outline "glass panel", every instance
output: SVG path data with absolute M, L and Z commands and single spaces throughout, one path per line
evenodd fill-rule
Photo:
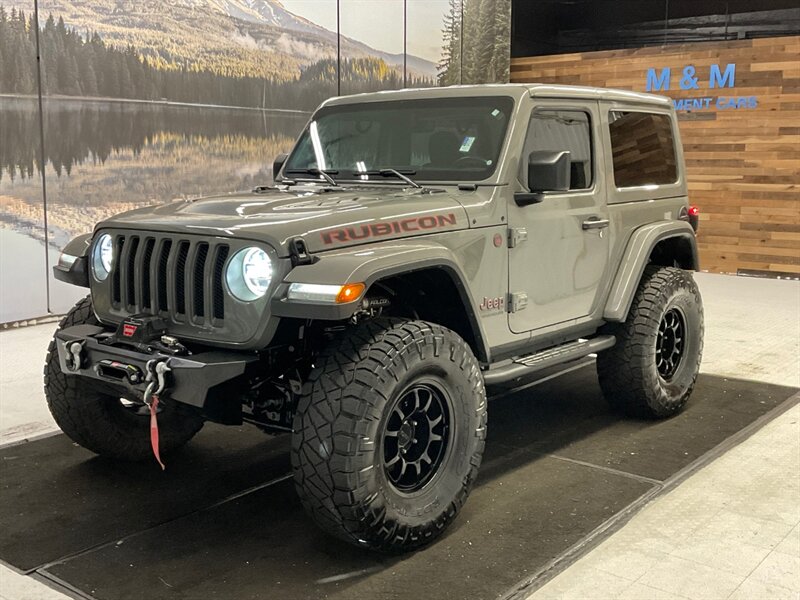
M 462 66 L 464 84 L 497 83 L 509 82 L 510 58 L 510 42 L 511 0 L 494 0 L 490 2 L 483 0 L 463 0 L 463 42 L 461 46 L 463 55 Z
M 47 306 L 45 252 L 49 252 L 51 266 L 58 259 L 57 248 L 45 248 L 44 207 L 42 192 L 39 135 L 39 112 L 35 95 L 37 91 L 35 34 L 33 28 L 33 0 L 11 9 L 0 6 L 0 93 L 5 95 L 0 102 L 0 323 L 12 322 L 47 315 Z M 72 287 L 58 282 L 59 290 Z
M 534 151 L 570 151 L 571 170 L 570 189 L 586 189 L 592 186 L 593 174 L 591 133 L 589 115 L 578 111 L 536 111 L 530 121 L 523 153 L 523 159 Z M 520 166 L 524 169 L 525 159 Z
M 380 169 L 392 168 L 413 176 L 416 180 L 479 180 L 487 178 L 494 172 L 514 102 L 510 97 L 481 97 L 477 98 L 450 98 L 400 101 L 334 106 L 321 110 L 302 137 L 298 147 L 289 159 L 284 172 L 289 177 L 307 175 L 307 169 L 325 169 L 337 179 L 363 180 L 369 178 L 381 179 Z
M 407 0 L 406 8 L 407 14 L 407 87 L 425 87 L 438 84 L 447 85 L 460 83 L 460 65 L 458 39 L 456 33 L 460 28 L 460 0 Z
M 341 66 L 341 94 L 345 95 L 379 90 L 398 89 L 403 87 L 403 55 L 404 11 L 403 0 L 340 0 Z
M 677 173 L 675 151 L 671 120 L 668 115 L 634 112 L 622 112 L 612 111 L 609 116 L 615 184 L 619 188 L 651 185 L 670 184 L 677 181 Z

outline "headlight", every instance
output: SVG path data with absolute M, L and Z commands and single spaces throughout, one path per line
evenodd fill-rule
M 108 276 L 111 270 L 113 262 L 113 242 L 112 237 L 108 234 L 102 234 L 95 244 L 92 253 L 92 270 L 95 278 L 99 281 L 104 281 Z
M 272 280 L 272 264 L 268 254 L 264 250 L 254 247 L 249 247 L 241 250 L 232 257 L 226 272 L 226 279 L 229 290 L 237 298 L 244 301 L 251 301 L 263 297 L 266 293 Z

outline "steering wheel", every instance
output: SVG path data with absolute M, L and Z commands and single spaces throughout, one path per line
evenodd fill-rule
M 457 165 L 461 164 L 465 166 L 474 165 L 480 167 L 487 167 L 487 160 L 476 156 L 464 156 L 457 159 L 454 164 Z

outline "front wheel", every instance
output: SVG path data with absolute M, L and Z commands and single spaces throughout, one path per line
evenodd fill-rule
M 487 416 L 485 391 L 479 365 L 467 344 L 455 332 L 427 322 L 381 319 L 363 323 L 346 332 L 321 354 L 310 376 L 306 392 L 300 400 L 293 424 L 292 461 L 295 483 L 305 509 L 323 529 L 353 544 L 386 551 L 408 551 L 432 541 L 453 521 L 473 486 L 483 453 Z
M 598 354 L 597 365 L 600 385 L 607 400 L 612 406 L 633 416 L 649 418 L 661 418 L 670 416 L 680 411 L 691 395 L 699 370 L 703 345 L 703 311 L 700 293 L 690 273 L 679 268 L 648 266 L 645 271 L 625 322 L 611 327 L 610 331 L 618 338 L 615 346 Z

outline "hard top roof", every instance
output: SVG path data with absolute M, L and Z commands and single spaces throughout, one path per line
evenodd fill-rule
M 458 85 L 444 87 L 416 88 L 365 93 L 331 98 L 323 104 L 327 106 L 331 105 L 364 102 L 433 98 L 508 95 L 518 98 L 525 95 L 536 98 L 557 98 L 607 100 L 616 102 L 645 103 L 664 107 L 671 106 L 671 101 L 668 97 L 617 89 L 541 83 L 511 83 L 503 84 Z

